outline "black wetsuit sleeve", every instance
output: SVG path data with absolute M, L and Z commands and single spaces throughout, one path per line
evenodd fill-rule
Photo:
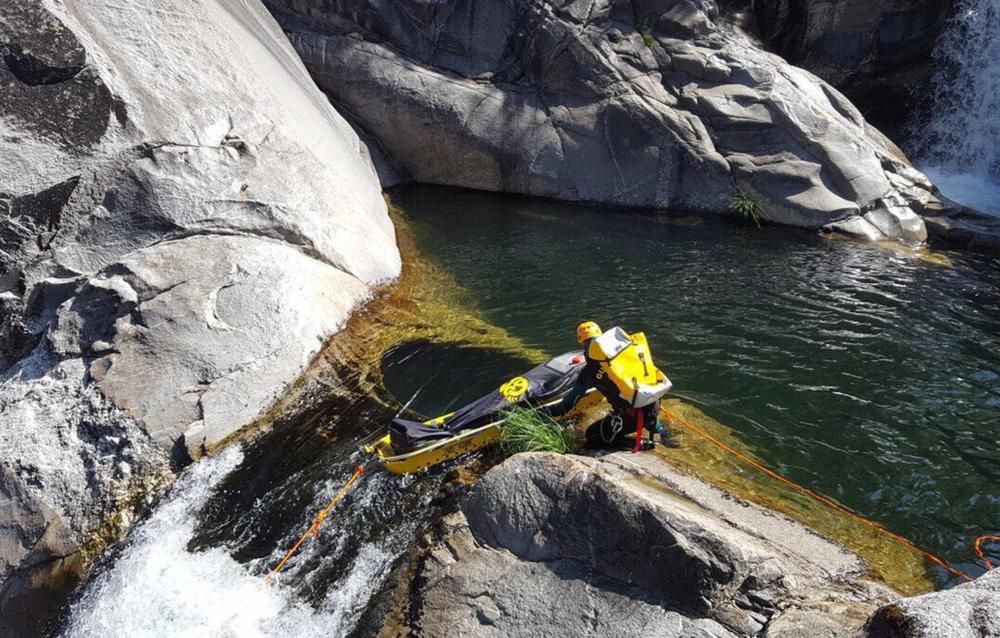
M 595 387 L 597 373 L 599 364 L 593 361 L 588 358 L 585 366 L 573 387 L 564 396 L 560 403 L 553 407 L 551 411 L 551 416 L 560 416 L 571 410 L 576 404 L 591 388 Z

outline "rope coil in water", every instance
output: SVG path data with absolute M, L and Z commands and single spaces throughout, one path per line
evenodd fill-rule
M 672 422 L 679 423 L 723 450 L 771 477 L 809 496 L 875 530 L 889 537 L 937 564 L 948 572 L 970 582 L 975 579 L 943 559 L 919 547 L 908 539 L 887 529 L 882 526 L 859 515 L 829 498 L 786 478 L 712 436 L 712 435 L 691 423 L 682 417 L 661 406 L 661 411 Z M 982 542 L 988 540 L 1000 541 L 1000 536 L 979 536 L 975 541 L 975 551 L 984 562 L 988 570 L 992 570 L 994 566 L 986 556 L 981 546 Z
M 324 508 L 317 515 L 308 529 L 307 529 L 293 546 L 284 556 L 274 569 L 268 574 L 267 581 L 270 582 L 273 577 L 278 574 L 285 565 L 298 550 L 307 538 L 311 535 L 315 538 L 318 536 L 319 527 L 327 517 L 332 508 L 340 501 L 351 487 L 361 476 L 364 472 L 364 467 L 359 465 L 353 475 Z

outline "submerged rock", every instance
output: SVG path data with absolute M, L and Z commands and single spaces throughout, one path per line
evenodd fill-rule
M 807 638 L 854 635 L 874 609 L 894 597 L 889 589 L 865 579 L 866 567 L 859 558 L 776 513 L 737 500 L 669 467 L 652 455 L 615 454 L 598 459 L 548 454 L 522 454 L 489 471 L 461 505 L 461 510 L 446 518 L 417 567 L 407 610 L 413 632 L 426 636 L 465 635 L 488 636 L 527 635 L 566 636 L 595 635 L 641 635 L 708 637 L 758 636 Z
M 401 265 L 379 184 L 363 144 L 315 86 L 277 24 L 256 0 L 154 0 L 137 4 L 89 0 L 67 4 L 25 0 L 0 8 L 0 119 L 0 208 L 7 219 L 0 229 L 0 522 L 0 635 L 36 634 L 44 618 L 24 595 L 54 578 L 54 571 L 77 572 L 87 559 L 79 552 L 93 540 L 110 540 L 128 526 L 127 511 L 168 478 L 171 457 L 212 447 L 258 417 L 299 374 L 322 343 L 379 284 L 397 276 Z
M 964 584 L 948 590 L 904 599 L 882 607 L 875 613 L 866 626 L 864 634 L 867 638 L 992 638 L 1000 634 L 1000 570 L 993 570 L 973 582 Z
M 400 171 L 415 181 L 629 206 L 725 211 L 735 193 L 743 191 L 758 201 L 771 221 L 813 228 L 838 223 L 837 229 L 866 237 L 921 241 L 927 236 L 918 215 L 932 187 L 895 145 L 868 124 L 846 98 L 819 78 L 759 49 L 745 34 L 719 20 L 716 4 L 709 0 L 564 2 L 528 0 L 464 3 L 448 0 L 421 2 L 269 0 L 314 78 L 343 112 L 375 139 Z

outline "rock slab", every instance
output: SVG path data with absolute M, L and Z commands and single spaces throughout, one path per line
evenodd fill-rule
M 773 512 L 735 501 L 718 490 L 673 470 L 655 458 L 616 454 L 598 459 L 538 453 L 517 455 L 487 473 L 455 513 L 445 520 L 417 571 L 409 612 L 414 633 L 426 636 L 465 635 L 509 636 L 651 635 L 730 638 L 736 636 L 807 637 L 855 635 L 875 608 L 894 597 L 891 591 L 863 578 L 864 564 L 855 556 Z
M 994 638 L 1000 635 L 1000 570 L 992 570 L 975 581 L 958 586 L 952 589 L 904 599 L 882 607 L 872 616 L 865 629 L 865 638 Z
M 922 241 L 927 235 L 918 215 L 933 188 L 896 146 L 870 125 L 844 96 L 821 79 L 761 50 L 744 32 L 723 22 L 712 0 L 570 0 L 403 1 L 363 0 L 268 0 L 310 72 L 340 110 L 375 139 L 401 173 L 416 181 L 624 206 L 727 211 L 733 196 L 743 193 L 757 200 L 770 221 L 812 228 L 838 223 L 838 230 L 869 238 Z
M 401 265 L 393 230 L 367 148 L 316 87 L 276 22 L 257 0 L 151 0 L 140 3 L 85 0 L 68 3 L 25 0 L 0 7 L 0 401 L 0 548 L 0 636 L 37 635 L 39 608 L 25 599 L 60 567 L 76 573 L 86 561 L 80 549 L 114 538 L 127 528 L 129 512 L 171 477 L 171 461 L 212 448 L 261 415 L 377 286 L 397 276 Z
M 933 70 L 932 53 L 954 7 L 952 0 L 832 0 L 824 2 L 812 2 L 805 0 L 755 0 L 753 7 L 760 36 L 771 49 L 793 64 L 804 67 L 845 92 L 858 105 L 868 118 L 892 136 L 903 134 L 903 125 L 909 120 L 922 88 L 928 85 Z

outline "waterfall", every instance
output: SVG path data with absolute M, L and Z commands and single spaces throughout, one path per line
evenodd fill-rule
M 956 0 L 955 13 L 934 52 L 935 73 L 931 81 L 930 114 L 911 125 L 911 150 L 917 164 L 939 187 L 946 196 L 989 213 L 1000 214 L 1000 0 Z
M 215 458 L 205 459 L 189 468 L 147 521 L 136 529 L 118 556 L 87 585 L 81 597 L 73 606 L 62 638 L 157 638 L 163 636 L 222 638 L 278 636 L 349 636 L 374 593 L 385 580 L 400 552 L 410 544 L 414 531 L 405 525 L 386 531 L 377 542 L 364 542 L 353 555 L 339 555 L 334 551 L 347 531 L 343 527 L 348 517 L 331 517 L 319 537 L 301 550 L 301 558 L 344 564 L 344 574 L 321 600 L 311 600 L 295 587 L 301 585 L 310 590 L 318 574 L 313 564 L 299 571 L 294 563 L 281 578 L 269 585 L 263 577 L 302 531 L 301 527 L 293 528 L 270 556 L 244 565 L 234 560 L 227 546 L 194 551 L 188 546 L 196 527 L 197 514 L 223 479 L 241 463 L 244 453 L 234 446 Z M 354 494 L 354 506 L 363 512 L 367 504 L 384 502 L 387 493 L 400 489 L 397 481 L 384 474 L 369 478 Z M 317 511 L 344 482 L 340 467 L 319 491 L 309 511 Z

